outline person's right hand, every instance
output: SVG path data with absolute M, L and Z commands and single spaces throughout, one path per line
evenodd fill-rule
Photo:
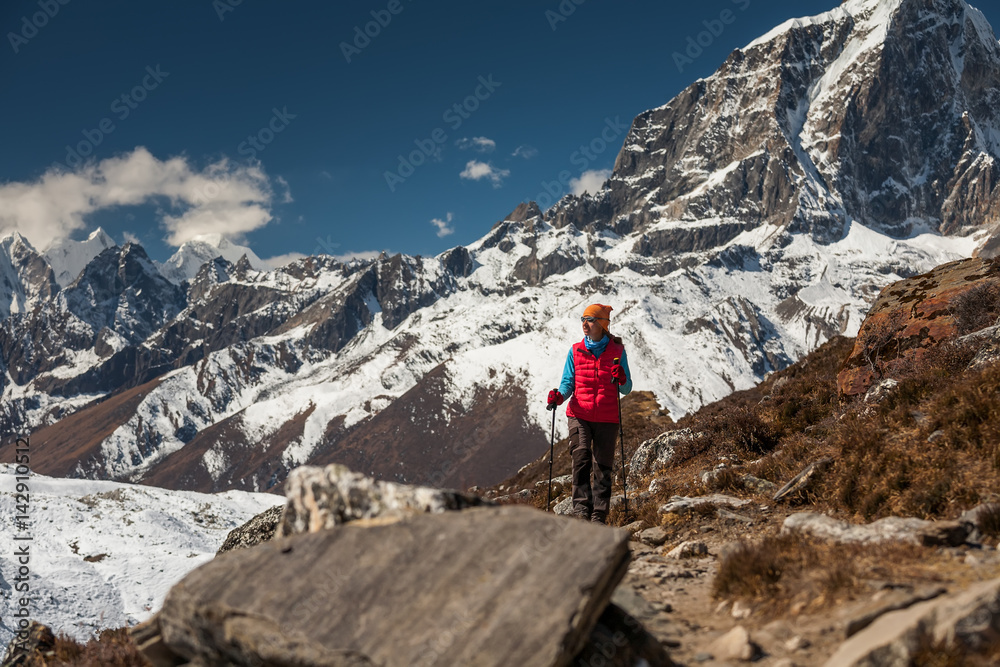
M 564 399 L 563 395 L 555 388 L 548 393 L 547 408 L 549 410 L 555 410 L 557 406 L 563 403 Z

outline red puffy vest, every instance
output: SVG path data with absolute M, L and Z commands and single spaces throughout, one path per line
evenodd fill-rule
M 575 382 L 574 390 L 567 407 L 567 415 L 586 421 L 619 423 L 617 395 L 619 386 L 613 382 L 611 371 L 615 358 L 621 358 L 625 347 L 611 338 L 599 358 L 587 349 L 583 340 L 572 347 L 573 354 Z

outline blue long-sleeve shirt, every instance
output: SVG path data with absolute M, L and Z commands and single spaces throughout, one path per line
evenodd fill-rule
M 573 360 L 573 352 L 572 347 L 568 354 L 559 388 L 559 392 L 568 399 L 575 389 L 575 366 Z M 633 384 L 626 353 L 623 349 L 620 359 L 620 363 L 626 374 L 626 382 L 619 386 L 619 393 L 626 396 L 632 389 Z M 585 345 L 597 358 L 603 353 L 610 339 L 605 335 L 601 340 L 595 343 L 585 336 Z

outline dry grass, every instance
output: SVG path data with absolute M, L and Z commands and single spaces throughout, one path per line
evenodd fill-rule
M 969 333 L 994 324 L 1000 315 L 1000 285 L 994 282 L 985 282 L 974 286 L 956 298 L 951 304 L 950 309 L 960 334 Z
M 754 604 L 762 615 L 776 617 L 791 613 L 816 612 L 872 592 L 884 584 L 901 585 L 963 579 L 967 566 L 958 564 L 947 555 L 929 551 L 921 546 L 903 543 L 888 543 L 877 545 L 838 545 L 795 535 L 768 536 L 758 542 L 742 542 L 721 561 L 713 586 L 713 596 L 729 600 L 741 599 Z
M 149 667 L 150 664 L 138 650 L 125 628 L 103 630 L 98 637 L 82 644 L 63 634 L 56 637 L 54 646 L 44 654 L 36 653 L 28 655 L 23 663 L 18 663 L 26 667 Z
M 993 667 L 1000 663 L 1000 641 L 973 653 L 963 646 L 957 645 L 949 646 L 943 643 L 935 643 L 925 635 L 923 635 L 916 653 L 912 656 L 910 664 L 914 667 Z

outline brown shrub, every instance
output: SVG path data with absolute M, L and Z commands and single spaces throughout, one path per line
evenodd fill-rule
M 743 474 L 736 470 L 730 467 L 721 469 L 714 472 L 710 477 L 708 483 L 708 489 L 712 491 L 729 492 L 746 492 L 746 486 L 742 479 Z
M 996 538 L 1000 536 L 1000 504 L 994 503 L 986 509 L 980 515 L 979 528 L 985 535 Z
M 925 634 L 920 637 L 917 649 L 911 658 L 910 664 L 916 667 L 991 667 L 1000 663 L 1000 642 L 995 641 L 975 652 L 957 643 L 949 646 L 946 642 L 934 642 L 932 638 Z
M 789 538 L 775 537 L 767 537 L 756 543 L 742 541 L 724 557 L 719 566 L 712 588 L 715 597 L 756 599 L 774 595 L 787 565 L 787 553 L 789 546 Z
M 1000 315 L 1000 285 L 994 282 L 976 284 L 965 292 L 954 299 L 950 305 L 950 310 L 960 334 L 973 332 L 995 323 Z
M 139 651 L 125 628 L 103 630 L 97 637 L 82 644 L 63 634 L 57 636 L 51 653 L 44 655 L 35 654 L 28 658 L 25 667 L 147 667 L 151 664 Z
M 734 448 L 736 454 L 744 456 L 755 456 L 769 452 L 777 445 L 778 439 L 772 427 L 762 419 L 755 408 L 747 406 L 741 406 L 716 417 L 710 425 L 711 430 Z

